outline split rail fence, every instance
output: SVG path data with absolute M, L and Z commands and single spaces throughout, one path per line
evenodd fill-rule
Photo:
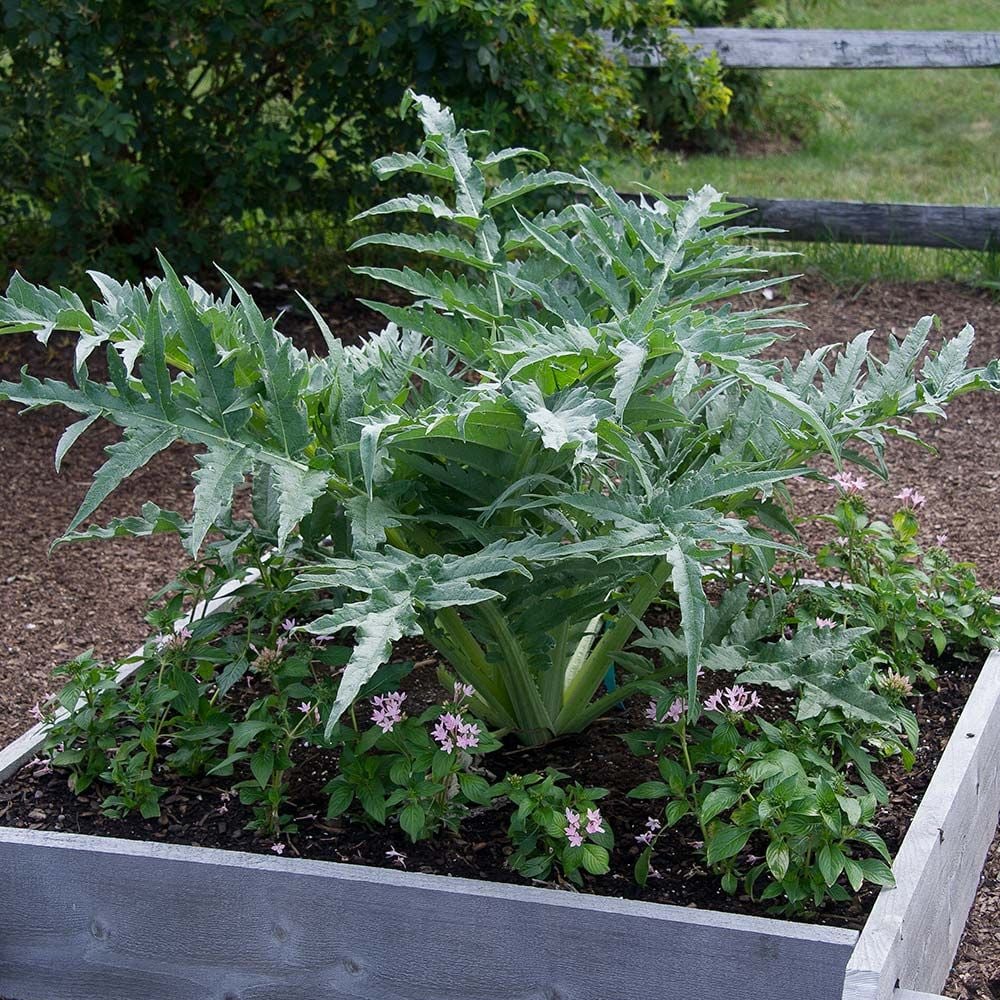
M 932 31 L 904 31 L 696 28 L 675 30 L 676 37 L 697 52 L 716 52 L 722 65 L 735 69 L 927 69 L 1000 67 L 1000 33 Z M 738 222 L 787 230 L 786 240 L 850 242 L 1000 251 L 1000 206 L 889 203 L 763 198 L 733 194 L 726 199 L 752 209 Z M 660 53 L 653 48 L 627 52 L 631 66 L 654 69 L 661 63 Z

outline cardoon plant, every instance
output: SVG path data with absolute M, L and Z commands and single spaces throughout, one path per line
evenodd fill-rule
M 823 349 L 781 369 L 759 357 L 788 319 L 732 300 L 775 283 L 763 273 L 769 257 L 745 242 L 762 230 L 719 226 L 739 210 L 707 187 L 678 205 L 656 197 L 627 202 L 590 173 L 509 171 L 539 154 L 520 148 L 487 153 L 432 98 L 408 95 L 426 133 L 421 148 L 376 161 L 380 178 L 405 171 L 427 176 L 432 191 L 393 199 L 363 214 L 414 213 L 433 226 L 366 237 L 357 246 L 390 246 L 425 259 L 422 269 L 362 267 L 359 272 L 408 293 L 411 305 L 371 304 L 390 324 L 359 347 L 344 346 L 318 317 L 327 351 L 315 356 L 295 348 L 234 280 L 223 299 L 182 281 L 163 260 L 164 276 L 137 287 L 94 275 L 103 299 L 90 309 L 74 293 L 36 288 L 15 274 L 0 308 L 3 331 L 78 332 L 74 385 L 31 377 L 0 384 L 0 395 L 30 407 L 61 404 L 80 415 L 59 443 L 56 460 L 99 417 L 124 427 L 64 538 L 177 530 L 193 555 L 218 531 L 231 558 L 271 549 L 296 567 L 294 589 L 326 603 L 327 612 L 298 626 L 319 637 L 352 631 L 355 643 L 334 703 L 324 707 L 329 732 L 403 636 L 421 634 L 438 649 L 460 682 L 474 686 L 476 714 L 534 744 L 583 728 L 624 696 L 649 684 L 655 666 L 625 647 L 637 621 L 657 598 L 677 600 L 682 620 L 689 705 L 697 706 L 696 681 L 707 601 L 701 584 L 704 567 L 739 548 L 743 564 L 766 576 L 783 531 L 792 542 L 781 486 L 820 452 L 877 469 L 892 422 L 913 413 L 935 413 L 958 392 L 999 383 L 997 368 L 967 370 L 968 329 L 919 366 L 931 322 L 923 321 L 880 361 L 867 352 L 868 334 L 855 339 L 831 366 Z M 202 446 L 190 520 L 154 507 L 104 528 L 81 530 L 110 492 L 154 455 L 178 439 Z M 527 207 L 554 186 L 571 196 L 565 208 L 536 215 Z M 232 517 L 233 490 L 250 479 L 254 514 L 245 522 Z M 108 356 L 108 382 L 91 380 L 87 360 L 100 347 Z M 618 691 L 601 694 L 602 681 L 614 665 L 625 673 Z

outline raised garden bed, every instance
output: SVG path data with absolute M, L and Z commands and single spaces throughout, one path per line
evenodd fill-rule
M 408 94 L 426 133 L 419 154 L 378 160 L 379 173 L 411 169 L 454 181 L 456 207 L 420 196 L 387 202 L 367 214 L 427 210 L 471 231 L 462 236 L 381 234 L 362 239 L 478 267 L 479 276 L 359 268 L 420 297 L 416 306 L 378 306 L 391 326 L 349 351 L 321 324 L 328 356 L 297 352 L 236 283 L 223 299 L 185 282 L 163 261 L 163 278 L 139 289 L 102 279 L 106 301 L 91 316 L 76 298 L 13 280 L 0 312 L 0 330 L 80 333 L 73 386 L 28 375 L 0 385 L 0 395 L 31 408 L 60 404 L 83 415 L 60 440 L 56 459 L 101 416 L 124 428 L 63 540 L 176 533 L 195 559 L 166 605 L 147 616 L 154 631 L 132 683 L 85 653 L 60 669 L 70 682 L 33 714 L 55 728 L 26 736 L 0 755 L 0 780 L 42 748 L 84 804 L 60 804 L 60 779 L 12 781 L 2 815 L 33 828 L 0 834 L 7 911 L 0 922 L 0 990 L 26 999 L 64 996 L 641 997 L 888 997 L 899 988 L 937 989 L 951 958 L 997 812 L 998 662 L 988 660 L 926 793 L 936 752 L 894 813 L 897 871 L 875 822 L 878 803 L 896 802 L 872 766 L 887 757 L 909 768 L 918 749 L 918 720 L 903 701 L 938 673 L 924 655 L 992 646 L 1000 621 L 968 567 L 916 542 L 923 494 L 904 486 L 890 522 L 874 517 L 852 465 L 879 472 L 887 433 L 973 389 L 1000 390 L 1000 360 L 970 369 L 971 328 L 927 354 L 930 316 L 877 356 L 862 333 L 828 366 L 822 350 L 780 370 L 757 357 L 789 322 L 766 308 L 734 313 L 722 300 L 770 288 L 759 252 L 718 235 L 733 209 L 708 187 L 679 207 L 626 204 L 592 177 L 522 172 L 489 188 L 482 169 L 526 154 L 518 148 L 473 160 L 467 134 L 432 97 Z M 654 893 L 642 902 L 579 895 L 503 884 L 509 869 L 547 885 L 610 875 L 614 835 L 596 803 L 613 796 L 666 802 L 659 820 L 640 806 L 634 878 L 644 887 L 660 836 L 701 853 L 725 894 L 806 915 L 825 914 L 822 926 L 714 912 L 715 898 Z M 234 844 L 312 853 L 298 818 L 395 825 L 418 846 L 442 829 L 495 821 L 498 802 L 514 805 L 507 833 L 489 828 L 494 866 L 412 872 L 231 853 Z M 797 595 L 781 535 L 797 536 L 783 483 L 823 474 L 810 463 L 825 456 L 841 468 L 829 477 L 837 535 L 814 558 L 864 588 Z M 176 439 L 202 445 L 190 519 L 147 503 L 139 515 L 87 526 L 98 506 L 123 479 Z M 622 705 L 644 728 L 617 736 L 663 779 L 591 789 L 527 756 L 528 774 L 480 763 L 485 754 L 560 753 L 585 732 L 592 752 L 572 763 L 613 769 L 606 738 Z M 518 222 L 504 237 L 492 210 L 541 186 L 570 183 L 590 189 L 595 207 Z M 237 611 L 166 634 L 179 611 L 252 565 L 261 573 Z M 437 652 L 445 701 L 425 706 L 398 686 L 410 665 L 389 659 L 419 635 Z M 222 812 L 235 793 L 260 841 L 225 832 L 169 846 L 158 838 Z M 110 817 L 136 811 L 159 828 L 90 826 L 87 789 L 100 780 L 120 790 L 100 807 Z M 970 689 L 966 675 L 957 700 L 943 687 L 927 716 L 947 735 Z M 302 748 L 312 789 L 329 802 L 299 810 L 292 750 Z M 337 843 L 334 861 L 406 860 L 382 842 L 361 857 Z M 80 359 L 105 343 L 109 384 L 93 383 Z M 234 777 L 228 788 L 159 783 L 161 766 L 184 778 Z M 670 585 L 670 623 L 647 629 L 644 616 Z M 705 566 L 726 566 L 717 605 L 706 591 Z M 335 751 L 339 774 L 325 786 L 316 750 Z M 251 479 L 251 521 L 241 520 L 237 493 Z M 699 676 L 715 671 L 733 686 L 699 691 Z M 782 692 L 770 704 L 743 683 Z M 350 628 L 349 646 L 324 646 Z M 54 705 L 78 711 L 61 725 Z
M 220 998 L 349 996 L 385 1000 L 507 997 L 558 1000 L 712 997 L 887 1000 L 901 990 L 933 992 L 942 988 L 960 937 L 1000 808 L 1000 654 L 992 653 L 980 675 L 893 864 L 897 888 L 883 890 L 861 932 L 797 922 L 326 862 L 0 827 L 0 994 L 22 1000 L 79 1000 Z M 40 745 L 41 735 L 34 731 L 0 751 L 0 779 L 9 777 Z

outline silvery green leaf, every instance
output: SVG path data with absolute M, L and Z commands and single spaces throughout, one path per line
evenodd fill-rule
M 351 498 L 343 503 L 349 517 L 354 549 L 375 551 L 386 541 L 386 529 L 400 527 L 399 513 L 381 498 L 377 497 L 372 498 L 363 495 Z
M 590 460 L 597 456 L 598 444 L 596 429 L 598 422 L 612 415 L 613 407 L 608 401 L 597 398 L 582 386 L 552 398 L 552 407 L 543 397 L 541 391 L 535 383 L 516 383 L 510 387 L 510 399 L 525 415 L 527 424 L 538 432 L 545 447 L 558 452 L 569 445 L 573 450 L 573 465 Z
M 620 360 L 615 369 L 615 383 L 611 391 L 611 396 L 615 403 L 615 418 L 620 422 L 625 409 L 639 381 L 648 353 L 647 345 L 623 340 L 614 345 L 613 351 Z
M 222 515 L 231 510 L 234 489 L 243 481 L 251 463 L 243 449 L 238 448 L 212 448 L 197 457 L 199 468 L 193 473 L 196 484 L 194 492 L 194 514 L 188 547 L 193 556 L 197 554 L 207 533 Z

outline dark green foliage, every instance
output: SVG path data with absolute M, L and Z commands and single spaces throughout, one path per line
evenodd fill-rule
M 669 148 L 721 149 L 730 145 L 734 132 L 775 133 L 784 138 L 798 139 L 815 127 L 821 104 L 804 105 L 801 101 L 791 101 L 760 71 L 724 69 L 714 57 L 703 61 L 693 60 L 686 46 L 675 45 L 664 50 L 667 57 L 658 72 L 642 71 L 637 72 L 643 127 L 658 136 L 660 144 Z M 787 28 L 795 25 L 798 15 L 796 0 L 676 0 L 674 11 L 681 24 L 693 27 Z
M 579 161 L 640 140 L 631 74 L 622 60 L 608 56 L 593 29 L 611 28 L 632 40 L 658 36 L 671 20 L 670 6 L 646 0 L 356 0 L 327 4 L 246 0 L 188 4 L 152 0 L 139 6 L 117 0 L 85 4 L 3 0 L 0 71 L 0 166 L 6 187 L 0 202 L 0 271 L 16 267 L 37 280 L 79 280 L 84 267 L 96 267 L 134 278 L 149 269 L 156 246 L 168 246 L 179 269 L 198 274 L 213 262 L 265 276 L 302 266 L 324 244 L 342 245 L 339 227 L 362 201 L 373 203 L 368 162 L 387 147 L 399 147 L 414 135 L 395 113 L 406 86 L 432 89 L 460 110 L 465 121 L 504 137 L 543 146 L 555 157 Z

